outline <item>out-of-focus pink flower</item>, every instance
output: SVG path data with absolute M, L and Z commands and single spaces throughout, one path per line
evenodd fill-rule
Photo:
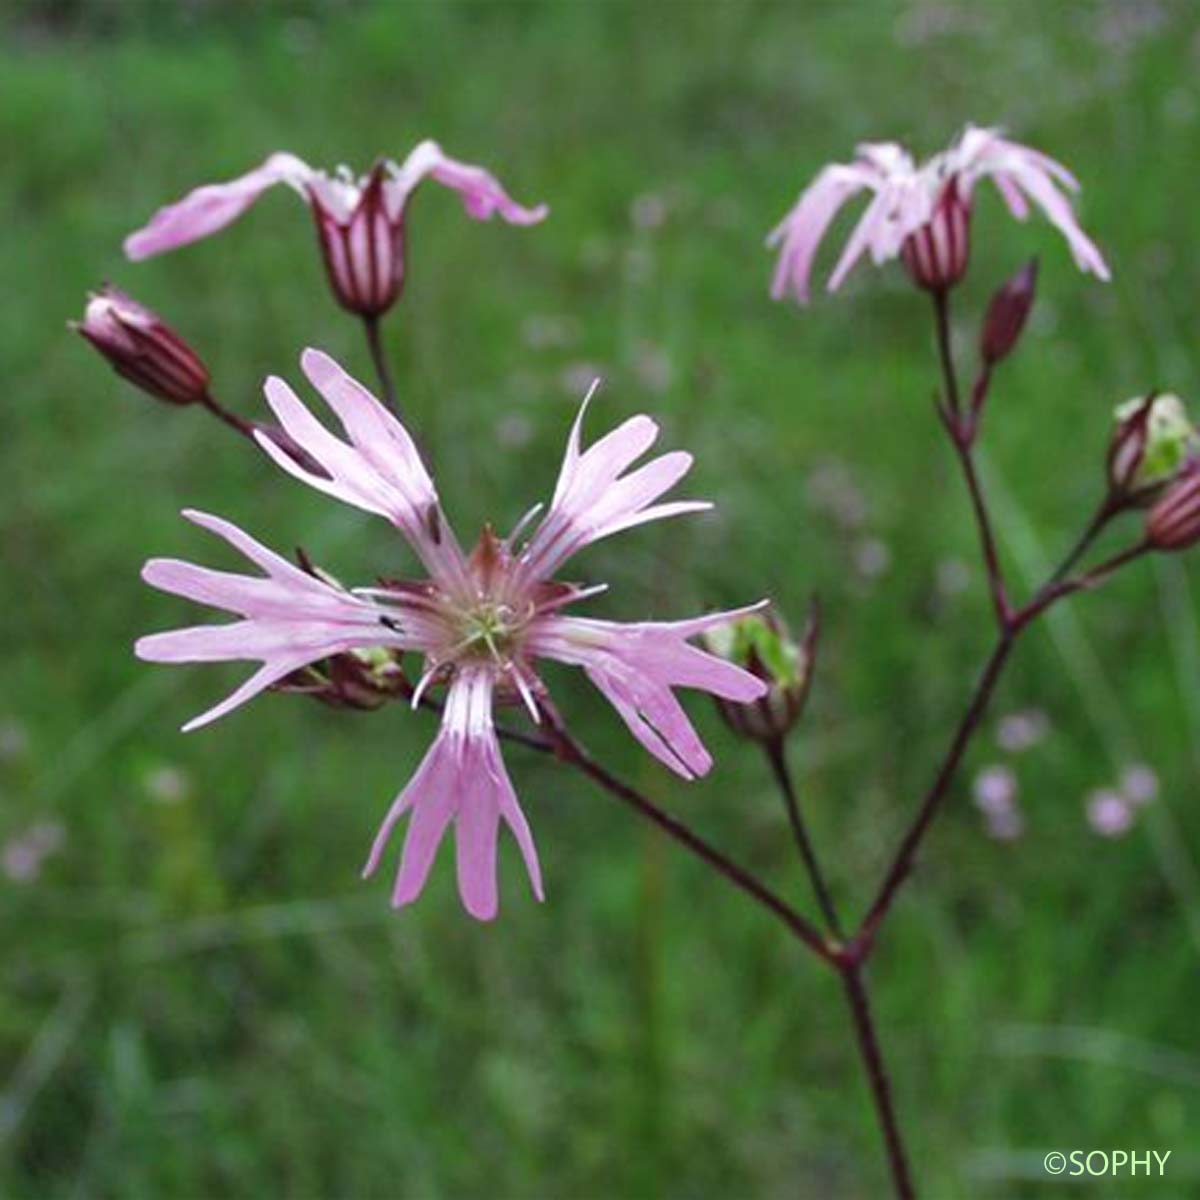
M 981 769 L 976 776 L 973 785 L 973 797 L 975 805 L 984 818 L 985 829 L 989 837 L 999 841 L 1015 841 L 1024 833 L 1025 819 L 1017 802 L 1018 786 L 1016 775 L 1008 766 L 993 764 Z
M 1006 766 L 995 764 L 981 769 L 975 778 L 973 785 L 973 797 L 977 808 L 986 815 L 995 815 L 1010 812 L 1015 804 L 1017 793 L 1017 781 L 1014 772 Z
M 43 861 L 60 850 L 65 840 L 65 830 L 58 821 L 43 820 L 35 823 L 5 843 L 0 853 L 0 867 L 7 878 L 14 883 L 32 883 L 40 876 Z
M 1157 798 L 1159 790 L 1159 781 L 1156 773 L 1148 764 L 1136 763 L 1125 768 L 1120 777 L 1120 790 L 1125 799 L 1136 808 L 1152 803 Z
M 108 361 L 116 372 L 147 393 L 169 403 L 181 405 L 203 402 L 211 380 L 207 368 L 187 343 L 156 314 L 117 288 L 107 284 L 89 297 L 82 322 L 72 323 L 72 327 L 91 343 Z
M 1002 812 L 985 814 L 985 828 L 988 836 L 998 841 L 1014 841 L 1020 838 L 1025 830 L 1025 816 L 1018 807 Z
M 1012 712 L 1002 717 L 998 723 L 996 731 L 996 743 L 1004 750 L 1010 753 L 1019 753 L 1027 750 L 1038 744 L 1048 735 L 1050 728 L 1049 718 L 1042 710 L 1028 709 Z
M 127 256 L 138 261 L 211 235 L 240 217 L 270 186 L 286 184 L 305 198 L 313 214 L 330 283 L 339 302 L 352 312 L 374 317 L 391 307 L 403 286 L 405 270 L 405 215 L 410 196 L 426 177 L 458 191 L 469 216 L 482 221 L 497 213 L 510 224 L 527 225 L 543 220 L 549 210 L 544 204 L 528 209 L 513 200 L 489 171 L 448 157 L 433 140 L 420 142 L 402 163 L 383 160 L 365 177 L 355 178 L 344 166 L 332 175 L 312 167 L 290 153 L 275 153 L 257 168 L 231 181 L 201 186 L 177 202 L 159 210 L 145 227 L 130 235 L 124 243 Z
M 975 184 L 991 177 L 1014 218 L 1024 220 L 1033 202 L 1065 237 L 1078 267 L 1107 281 L 1110 273 L 1099 251 L 1082 230 L 1063 190 L 1078 191 L 1078 183 L 1065 167 L 1040 152 L 1005 139 L 998 130 L 968 126 L 953 146 L 919 166 L 901 145 L 889 142 L 860 144 L 854 163 L 827 165 L 801 194 L 797 203 L 767 240 L 780 251 L 771 291 L 776 300 L 791 292 L 800 303 L 807 303 L 815 253 L 837 212 L 862 190 L 873 194 L 829 279 L 828 290 L 836 290 L 859 259 L 866 254 L 877 265 L 901 256 L 918 285 L 939 291 L 956 283 L 965 271 L 969 252 L 969 226 Z
M 1110 789 L 1098 789 L 1089 794 L 1085 801 L 1085 809 L 1088 822 L 1094 832 L 1103 837 L 1114 838 L 1123 836 L 1132 827 L 1134 816 L 1132 808 L 1124 796 Z
M 433 683 L 449 685 L 441 731 L 412 779 L 388 813 L 367 863 L 367 875 L 376 868 L 392 828 L 406 812 L 411 816 L 392 900 L 399 906 L 420 894 L 442 835 L 455 823 L 459 888 L 464 905 L 476 918 L 489 919 L 497 912 L 496 843 L 501 821 L 514 832 L 537 896 L 542 896 L 540 868 L 529 829 L 503 765 L 491 713 L 496 702 L 524 702 L 537 721 L 544 689 L 535 664 L 541 657 L 581 666 L 648 751 L 686 779 L 705 774 L 712 762 L 672 689 L 694 687 L 731 700 L 749 703 L 766 690 L 755 676 L 690 644 L 691 638 L 750 609 L 670 623 L 623 624 L 564 615 L 562 609 L 599 591 L 553 580 L 565 561 L 593 542 L 643 523 L 710 507 L 702 502 L 659 502 L 690 468 L 691 455 L 672 451 L 631 470 L 655 442 L 659 428 L 646 416 L 634 416 L 584 451 L 580 442 L 586 399 L 575 422 L 549 510 L 530 537 L 516 544 L 524 522 L 505 540 L 485 528 L 471 554 L 465 554 L 444 516 L 436 489 L 408 432 L 371 394 L 324 354 L 310 349 L 302 356 L 303 371 L 337 416 L 349 441 L 329 433 L 281 378 L 267 380 L 266 397 L 287 433 L 326 472 L 314 474 L 265 438 L 262 446 L 284 470 L 316 489 L 393 522 L 409 543 L 428 574 L 424 580 L 350 590 L 293 566 L 227 522 L 192 511 L 184 515 L 228 541 L 265 572 L 263 577 L 228 574 L 173 560 L 151 560 L 142 577 L 160 589 L 240 614 L 233 624 L 194 627 L 145 637 L 136 644 L 139 657 L 158 662 L 256 660 L 262 666 L 228 698 L 184 727 L 192 729 L 228 712 L 304 665 L 351 649 L 383 646 L 423 654 L 426 669 L 415 691 L 414 704 Z

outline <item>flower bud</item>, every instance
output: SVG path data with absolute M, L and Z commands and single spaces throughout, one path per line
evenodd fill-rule
M 936 201 L 929 221 L 907 237 L 901 246 L 901 257 L 911 276 L 918 286 L 930 291 L 941 292 L 958 283 L 965 273 L 968 266 L 970 206 L 961 196 L 957 180 L 952 177 L 943 187 Z
M 272 691 L 308 695 L 332 708 L 374 711 L 390 701 L 411 696 L 411 686 L 405 674 L 400 658 L 389 648 L 380 647 L 347 651 L 293 672 L 272 686 Z
M 728 725 L 739 735 L 752 740 L 769 743 L 782 739 L 801 717 L 810 687 L 819 629 L 815 605 L 802 639 L 797 643 L 781 619 L 772 611 L 752 614 L 728 625 L 718 627 L 705 634 L 705 645 L 710 652 L 744 668 L 768 684 L 768 692 L 759 700 L 746 704 L 717 699 L 718 709 Z
M 988 308 L 981 333 L 980 350 L 984 363 L 990 367 L 1007 357 L 1015 347 L 1023 331 L 1035 298 L 1038 260 L 1031 259 L 1002 285 L 994 294 Z
M 1200 540 L 1200 461 L 1193 460 L 1180 471 L 1174 482 L 1170 484 L 1148 514 L 1146 525 L 1147 540 L 1157 550 L 1176 551 L 1185 549 Z
M 1109 448 L 1107 467 L 1110 487 L 1115 496 L 1134 504 L 1150 502 L 1178 475 L 1189 458 L 1200 452 L 1200 435 L 1191 423 L 1181 400 L 1176 395 L 1151 393 L 1143 398 L 1135 398 L 1117 408 L 1115 415 L 1117 424 Z
M 185 405 L 202 401 L 206 396 L 210 380 L 209 372 L 194 351 L 154 313 L 107 283 L 98 292 L 90 294 L 83 321 L 71 326 L 95 346 L 119 374 L 150 395 L 172 404 Z

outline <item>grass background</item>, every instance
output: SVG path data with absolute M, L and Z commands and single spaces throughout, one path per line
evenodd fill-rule
M 985 449 L 1007 563 L 1025 580 L 1072 538 L 1095 499 L 1111 406 L 1150 385 L 1196 392 L 1198 26 L 1190 4 L 726 3 L 289 4 L 9 3 L 0 70 L 0 361 L 3 365 L 0 838 L 59 820 L 67 840 L 31 883 L 0 879 L 0 1187 L 3 1196 L 877 1197 L 885 1191 L 879 1147 L 836 986 L 761 914 L 579 779 L 512 749 L 507 759 L 541 846 L 549 901 L 531 903 L 512 846 L 504 847 L 502 918 L 486 928 L 463 917 L 445 860 L 419 906 L 391 914 L 385 881 L 356 878 L 377 822 L 432 734 L 425 714 L 334 715 L 297 697 L 268 697 L 192 738 L 177 726 L 234 685 L 236 668 L 149 668 L 128 650 L 140 632 L 184 623 L 187 606 L 138 583 L 140 562 L 161 552 L 223 563 L 220 548 L 176 516 L 186 504 L 225 514 L 283 549 L 297 541 L 349 579 L 406 569 L 410 559 L 385 526 L 305 492 L 201 415 L 153 405 L 120 383 L 63 324 L 106 277 L 166 314 L 205 354 L 225 402 L 255 416 L 266 372 L 296 377 L 299 347 L 316 342 L 366 376 L 361 336 L 327 296 L 306 213 L 281 191 L 220 238 L 140 266 L 122 261 L 119 241 L 162 202 L 286 147 L 315 163 L 364 165 L 430 134 L 554 213 L 534 231 L 466 222 L 454 198 L 430 185 L 413 204 L 409 291 L 386 327 L 405 403 L 437 454 L 442 496 L 463 537 L 488 518 L 504 527 L 550 488 L 582 378 L 605 375 L 592 431 L 646 409 L 698 457 L 689 492 L 718 500 L 716 515 L 639 531 L 590 551 L 577 570 L 614 585 L 592 610 L 612 617 L 678 616 L 771 593 L 795 617 L 816 589 L 829 624 L 810 719 L 792 747 L 815 833 L 846 911 L 861 912 L 929 775 L 987 646 L 989 615 L 964 498 L 932 417 L 929 320 L 897 269 L 858 272 L 843 294 L 803 312 L 767 301 L 763 236 L 818 166 L 864 138 L 901 137 L 927 153 L 968 120 L 999 123 L 1067 161 L 1084 182 L 1083 216 L 1115 268 L 1111 287 L 1078 276 L 1050 230 L 1013 225 L 990 193 L 978 202 L 974 259 L 955 323 L 965 351 L 989 290 L 1031 252 L 1043 255 L 1035 326 L 994 389 Z M 1090 1182 L 1073 1195 L 1190 1197 L 1199 1189 L 1200 1004 L 1200 718 L 1195 564 L 1147 562 L 1031 634 L 1001 689 L 995 713 L 1040 707 L 1054 735 L 1015 760 L 1028 831 L 1012 845 L 985 837 L 963 777 L 872 966 L 877 1008 L 923 1195 L 948 1198 L 1057 1195 L 1040 1166 L 1048 1149 L 1172 1150 L 1166 1180 Z M 678 786 L 640 751 L 579 677 L 551 678 L 575 731 L 651 793 L 807 906 L 765 764 L 726 736 L 706 703 L 689 704 L 719 763 L 702 784 Z M 1086 828 L 1081 798 L 1135 760 L 1154 765 L 1163 794 L 1127 838 L 1102 842 Z M 967 767 L 1001 761 L 990 722 Z M 853 528 L 829 512 L 848 495 L 864 512 Z

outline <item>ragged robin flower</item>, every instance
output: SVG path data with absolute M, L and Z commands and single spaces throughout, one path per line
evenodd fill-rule
M 397 906 L 412 901 L 422 890 L 443 834 L 454 823 L 460 896 L 471 915 L 487 920 L 497 913 L 496 855 L 499 826 L 507 823 L 520 847 L 536 896 L 542 897 L 541 873 L 531 834 L 502 761 L 492 712 L 496 702 L 524 702 L 535 721 L 543 715 L 539 659 L 552 659 L 582 668 L 649 752 L 687 780 L 706 773 L 712 762 L 672 689 L 691 686 L 743 704 L 764 695 L 765 685 L 750 673 L 689 643 L 691 638 L 753 609 L 669 622 L 622 623 L 567 615 L 567 608 L 599 592 L 555 579 L 567 560 L 593 542 L 640 524 L 710 507 L 695 501 L 658 502 L 689 470 L 692 456 L 675 450 L 630 469 L 654 444 L 659 429 L 647 415 L 634 416 L 585 450 L 580 443 L 586 399 L 574 423 L 550 507 L 529 537 L 520 540 L 529 518 L 503 539 L 486 526 L 471 553 L 464 553 L 442 510 L 434 484 L 408 431 L 371 394 L 324 354 L 310 349 L 302 356 L 303 371 L 339 419 L 348 441 L 330 434 L 281 378 L 267 380 L 266 397 L 285 431 L 325 472 L 313 473 L 265 438 L 262 446 L 282 469 L 319 491 L 389 520 L 407 540 L 427 573 L 417 580 L 387 579 L 382 586 L 350 589 L 291 564 L 227 521 L 190 510 L 184 516 L 227 541 L 264 572 L 260 577 L 226 573 L 175 560 L 152 559 L 142 573 L 146 581 L 162 590 L 236 613 L 241 619 L 228 624 L 194 627 L 143 637 L 136 646 L 139 657 L 158 662 L 253 660 L 262 666 L 229 697 L 185 726 L 189 730 L 211 721 L 308 665 L 350 651 L 382 647 L 423 655 L 424 667 L 413 701 L 434 685 L 447 688 L 440 733 L 384 820 L 364 871 L 375 871 L 394 826 L 407 814 L 410 818 L 393 895 Z
M 1024 221 L 1033 203 L 1064 236 L 1079 269 L 1107 281 L 1110 274 L 1101 253 L 1082 230 L 1064 191 L 1078 191 L 1078 183 L 1066 168 L 1043 153 L 1006 139 L 998 130 L 968 125 L 954 145 L 919 166 L 902 146 L 893 142 L 860 144 L 853 163 L 826 165 L 801 195 L 767 242 L 780 250 L 771 293 L 778 300 L 790 292 L 801 304 L 807 303 L 815 254 L 836 214 L 859 192 L 870 192 L 872 198 L 846 244 L 827 285 L 830 292 L 837 289 L 860 258 L 867 254 L 877 266 L 900 256 L 917 285 L 938 292 L 956 284 L 967 270 L 975 184 L 990 177 L 1013 217 Z
M 468 215 L 482 221 L 497 213 L 510 224 L 527 225 L 543 220 L 549 210 L 543 205 L 527 208 L 514 201 L 490 172 L 446 156 L 436 142 L 426 140 L 419 143 L 402 163 L 382 159 L 366 176 L 356 177 L 344 166 L 332 174 L 313 168 L 291 153 L 275 152 L 255 169 L 230 181 L 200 186 L 180 200 L 159 210 L 145 227 L 127 237 L 124 250 L 130 259 L 141 260 L 207 237 L 235 221 L 269 188 L 279 183 L 289 186 L 307 202 L 313 215 L 330 285 L 340 305 L 365 317 L 377 317 L 395 303 L 405 280 L 405 224 L 408 203 L 420 183 L 428 178 L 459 192 Z

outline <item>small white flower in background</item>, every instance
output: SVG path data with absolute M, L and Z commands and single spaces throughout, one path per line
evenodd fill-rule
M 1151 803 L 1157 798 L 1159 791 L 1158 777 L 1151 767 L 1143 763 L 1135 763 L 1125 768 L 1120 778 L 1120 790 L 1125 799 L 1136 808 Z
M 1049 734 L 1050 724 L 1047 714 L 1037 709 L 1027 709 L 1012 712 L 1001 718 L 997 726 L 996 741 L 999 747 L 1008 753 L 1019 753 L 1029 749 L 1043 740 Z
M 890 549 L 886 543 L 877 538 L 864 538 L 855 545 L 853 553 L 854 568 L 862 578 L 869 581 L 876 579 L 887 573 L 891 565 L 892 557 Z
M 669 390 L 674 378 L 674 367 L 669 353 L 661 347 L 649 341 L 641 341 L 636 348 L 634 362 L 634 369 L 637 380 L 649 392 L 660 395 Z
M 1010 812 L 1014 809 L 1018 788 L 1017 779 L 1010 767 L 994 764 L 981 769 L 976 776 L 973 785 L 973 799 L 977 808 L 986 815 L 994 815 Z
M 147 796 L 155 802 L 166 805 L 178 804 L 186 799 L 191 789 L 191 779 L 185 771 L 175 766 L 162 766 L 152 770 L 145 776 L 144 785 Z
M 38 878 L 44 860 L 60 849 L 65 839 L 65 831 L 60 822 L 44 820 L 35 823 L 19 834 L 8 840 L 0 853 L 0 864 L 6 877 L 13 883 L 31 883 Z
M 863 524 L 868 514 L 868 506 L 864 495 L 854 482 L 849 469 L 843 462 L 831 460 L 820 464 L 810 473 L 806 489 L 810 504 L 816 509 L 827 514 L 843 529 L 855 529 Z
M 494 424 L 497 443 L 507 449 L 518 449 L 528 444 L 533 435 L 533 425 L 529 418 L 521 413 L 507 413 Z
M 529 316 L 522 322 L 521 331 L 522 341 L 532 350 L 543 350 L 568 347 L 578 339 L 578 324 L 572 317 L 541 314 L 534 314 Z
M 938 564 L 936 575 L 936 585 L 938 593 L 944 597 L 949 598 L 960 595 L 971 585 L 972 571 L 963 560 L 958 558 L 946 558 Z
M 1001 841 L 1013 841 L 1020 837 L 1025 829 L 1025 819 L 1017 803 L 1018 783 L 1014 772 L 1009 767 L 999 764 L 992 764 L 981 769 L 975 777 L 972 790 L 974 804 L 984 818 L 985 831 L 991 838 Z
M 608 376 L 607 369 L 595 363 L 583 361 L 569 364 L 563 370 L 559 378 L 562 388 L 574 398 L 588 391 L 594 381 Z
M 1024 816 L 1020 809 L 1015 807 L 1008 811 L 992 814 L 987 814 L 985 818 L 985 826 L 987 834 L 994 839 L 1000 841 L 1014 841 L 1021 837 L 1025 830 L 1025 821 Z
M 0 721 L 0 762 L 11 761 L 21 758 L 27 753 L 29 746 L 29 739 L 26 727 L 14 718 Z
M 1133 824 L 1134 816 L 1133 810 L 1124 796 L 1112 789 L 1105 788 L 1092 791 L 1085 799 L 1085 809 L 1088 822 L 1095 833 L 1102 837 L 1117 838 L 1127 833 Z
M 630 208 L 631 223 L 637 228 L 646 230 L 660 228 L 665 222 L 669 213 L 669 207 L 665 197 L 655 193 L 644 193 L 634 198 Z

